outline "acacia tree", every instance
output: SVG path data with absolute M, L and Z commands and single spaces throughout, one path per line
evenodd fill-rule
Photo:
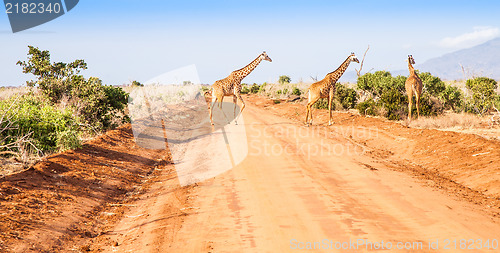
M 93 77 L 87 79 L 80 75 L 81 70 L 87 69 L 87 65 L 84 60 L 76 60 L 70 63 L 57 62 L 51 63 L 49 50 L 41 50 L 33 46 L 29 46 L 28 61 L 18 61 L 17 64 L 23 68 L 23 73 L 29 73 L 35 75 L 38 79 L 26 82 L 29 87 L 37 86 L 48 99 L 54 104 L 59 103 L 63 97 L 67 97 L 75 114 L 90 128 L 99 130 L 115 127 L 117 123 L 113 123 L 117 119 L 124 121 L 128 120 L 125 114 L 124 110 L 128 101 L 128 94 L 120 88 L 102 84 L 102 82 L 99 78 Z
M 27 81 L 27 86 L 32 87 L 36 86 L 54 103 L 58 102 L 64 95 L 68 95 L 71 89 L 71 81 L 75 75 L 79 74 L 81 70 L 87 69 L 87 64 L 82 60 L 76 60 L 70 63 L 57 62 L 51 63 L 50 60 L 50 53 L 46 50 L 41 50 L 36 47 L 29 46 L 28 61 L 18 61 L 17 64 L 23 68 L 23 73 L 29 73 L 36 76 L 38 80 Z

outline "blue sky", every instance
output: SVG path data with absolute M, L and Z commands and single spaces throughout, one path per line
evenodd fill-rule
M 86 76 L 97 76 L 108 84 L 122 84 L 135 80 L 144 81 L 168 71 L 195 63 L 202 83 L 211 83 L 246 65 L 264 50 L 273 59 L 272 63 L 264 62 L 243 82 L 256 83 L 276 81 L 280 75 L 290 75 L 293 81 L 311 81 L 310 76 L 321 78 L 327 73 L 333 70 L 353 51 L 361 58 L 367 46 L 371 45 L 363 70 L 397 70 L 406 68 L 406 55 L 412 54 L 418 63 L 456 50 L 473 46 L 499 36 L 500 20 L 498 16 L 500 2 L 495 1 L 306 1 L 193 1 L 83 0 L 72 10 L 58 19 L 26 31 L 12 34 L 6 13 L 0 14 L 0 85 L 19 85 L 31 77 L 22 73 L 20 67 L 14 64 L 19 60 L 26 60 L 27 45 L 33 45 L 45 50 L 50 50 L 53 61 L 71 61 L 75 59 L 84 59 L 90 68 L 82 73 Z M 352 65 L 348 71 L 353 71 L 359 65 Z

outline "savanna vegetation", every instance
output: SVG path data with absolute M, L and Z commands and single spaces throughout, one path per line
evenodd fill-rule
M 95 77 L 85 78 L 80 72 L 88 68 L 84 60 L 76 60 L 70 63 L 58 62 L 51 62 L 50 52 L 29 45 L 27 60 L 17 62 L 23 73 L 34 75 L 34 79 L 27 82 L 23 92 L 11 94 L 0 101 L 0 154 L 7 156 L 42 156 L 49 153 L 79 147 L 83 138 L 90 137 L 128 121 L 125 111 L 128 100 L 128 94 L 120 88 L 103 84 L 99 78 Z
M 408 114 L 408 99 L 405 88 L 406 76 L 393 76 L 389 71 L 377 71 L 359 76 L 356 84 L 337 83 L 333 106 L 337 110 L 358 109 L 359 114 L 385 117 L 391 120 L 404 120 Z M 439 78 L 427 72 L 418 73 L 424 85 L 423 93 L 420 99 L 420 115 L 425 116 L 438 116 L 444 114 L 444 112 L 467 113 L 479 115 L 483 115 L 495 106 L 500 109 L 500 95 L 498 91 L 498 85 L 495 80 L 485 77 L 477 77 L 466 81 L 464 87 L 459 87 L 450 83 L 446 83 Z M 301 96 L 306 99 L 306 93 L 310 83 L 292 83 L 288 76 L 280 76 L 277 83 L 264 83 L 260 85 L 255 83 L 251 85 L 244 84 L 242 92 L 246 93 L 266 95 L 275 99 L 284 99 L 295 96 Z M 328 105 L 327 99 L 321 99 L 315 104 L 315 108 L 326 109 Z M 416 116 L 415 97 L 413 103 L 412 114 Z
M 87 62 L 79 59 L 69 63 L 59 62 L 51 62 L 50 52 L 29 46 L 27 59 L 17 62 L 22 72 L 34 76 L 19 93 L 2 92 L 0 102 L 0 156 L 15 156 L 44 155 L 49 153 L 78 147 L 84 139 L 115 127 L 130 120 L 125 112 L 129 96 L 122 88 L 106 85 L 97 77 L 86 78 L 80 73 L 87 68 Z M 360 114 L 386 117 L 391 120 L 402 120 L 408 116 L 408 101 L 404 84 L 407 76 L 393 76 L 389 71 L 377 71 L 358 76 L 356 84 L 337 83 L 333 106 L 335 110 L 357 109 Z M 486 77 L 478 77 L 466 81 L 463 87 L 447 83 L 427 72 L 418 73 L 424 84 L 424 89 L 420 102 L 420 115 L 425 116 L 436 116 L 448 111 L 484 115 L 492 108 L 500 108 L 500 98 L 497 81 Z M 259 94 L 271 97 L 277 103 L 284 99 L 298 99 L 306 97 L 310 83 L 298 82 L 294 84 L 289 76 L 281 75 L 276 83 L 250 84 L 243 84 L 242 94 Z M 327 108 L 328 104 L 325 98 L 315 104 L 316 108 Z M 134 80 L 131 87 L 139 87 L 144 85 Z M 412 113 L 416 115 L 416 107 Z

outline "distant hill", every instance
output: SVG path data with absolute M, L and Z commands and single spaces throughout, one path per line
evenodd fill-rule
M 446 80 L 459 80 L 464 79 L 464 74 L 461 66 L 463 66 L 467 77 L 480 76 L 484 76 L 499 80 L 500 80 L 500 37 L 499 37 L 474 47 L 453 52 L 444 55 L 440 57 L 430 59 L 421 64 L 418 64 L 414 67 L 422 72 L 430 72 L 434 75 Z

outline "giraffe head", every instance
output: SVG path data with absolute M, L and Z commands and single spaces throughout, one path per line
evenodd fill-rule
M 412 55 L 408 55 L 408 62 L 413 65 L 415 64 L 415 62 Z
M 354 62 L 359 63 L 359 61 L 355 55 L 354 52 L 351 52 L 350 59 L 351 62 Z
M 268 56 L 266 52 L 264 51 L 260 56 L 262 60 L 266 60 L 270 62 L 272 62 L 272 59 Z

